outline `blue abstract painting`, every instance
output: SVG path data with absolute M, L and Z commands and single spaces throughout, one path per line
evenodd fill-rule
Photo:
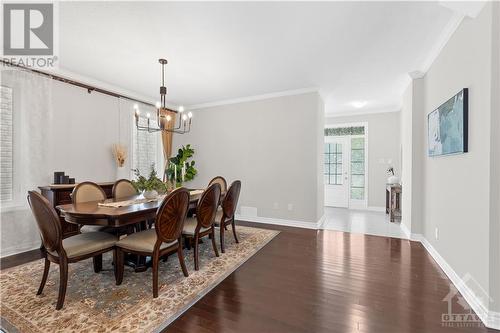
M 428 156 L 434 156 L 463 153 L 468 151 L 468 90 L 465 88 L 428 115 Z

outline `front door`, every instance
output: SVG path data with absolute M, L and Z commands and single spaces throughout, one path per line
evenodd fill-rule
M 348 163 L 349 159 L 348 155 L 349 151 L 349 138 L 347 137 L 325 136 L 324 153 L 324 172 L 325 194 L 325 205 L 333 207 L 342 207 L 347 208 L 349 205 L 349 176 Z

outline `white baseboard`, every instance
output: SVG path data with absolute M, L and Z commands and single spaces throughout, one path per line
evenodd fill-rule
M 1 250 L 0 253 L 0 257 L 2 258 L 13 255 L 33 250 L 38 249 L 40 248 L 41 242 L 42 241 L 37 241 L 35 242 L 31 242 L 18 244 Z
M 323 224 L 325 219 L 324 215 L 318 222 L 308 222 L 295 220 L 291 220 L 275 218 L 264 217 L 256 216 L 250 216 L 246 215 L 236 214 L 236 220 L 251 222 L 277 225 L 294 227 L 312 229 L 318 229 L 318 225 Z
M 405 235 L 407 239 L 412 239 L 410 230 L 408 228 L 405 224 L 401 222 L 400 225 L 401 229 Z
M 483 304 L 480 297 L 477 296 L 467 285 L 466 281 L 464 281 L 446 261 L 423 235 L 419 234 L 411 234 L 411 239 L 420 242 L 451 281 L 481 320 L 486 327 L 500 330 L 500 312 L 489 311 L 487 306 Z
M 379 212 L 385 212 L 386 208 L 385 207 L 377 206 L 370 206 L 365 209 L 365 210 Z

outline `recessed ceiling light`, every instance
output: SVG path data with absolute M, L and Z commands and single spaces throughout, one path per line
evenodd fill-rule
M 367 103 L 366 101 L 354 101 L 350 103 L 352 104 L 351 105 L 356 108 L 360 108 L 364 107 Z

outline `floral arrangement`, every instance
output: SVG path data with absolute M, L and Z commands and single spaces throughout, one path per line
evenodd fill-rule
M 113 156 L 116 162 L 118 167 L 123 167 L 127 157 L 127 150 L 125 146 L 120 144 L 115 144 L 112 146 L 112 150 Z
M 157 173 L 153 164 L 151 165 L 151 169 L 148 178 L 144 177 L 140 172 L 139 169 L 134 169 L 134 173 L 137 179 L 132 181 L 133 186 L 140 192 L 145 191 L 156 191 L 160 193 L 165 193 L 167 189 L 166 184 L 162 180 L 157 177 Z

